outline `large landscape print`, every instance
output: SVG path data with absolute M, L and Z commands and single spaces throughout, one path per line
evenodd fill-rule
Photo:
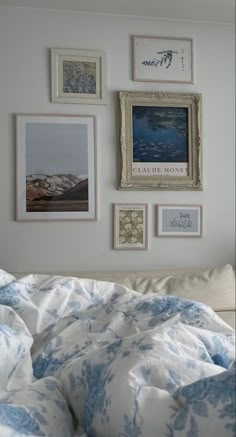
M 95 218 L 95 170 L 94 117 L 71 116 L 67 117 L 59 116 L 35 116 L 18 116 L 18 218 L 31 220 L 56 219 L 90 219 Z M 21 198 L 24 193 L 24 200 Z

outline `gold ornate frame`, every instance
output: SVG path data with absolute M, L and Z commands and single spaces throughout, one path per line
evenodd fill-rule
M 201 94 L 189 93 L 170 93 L 120 92 L 119 95 L 121 114 L 121 134 L 120 138 L 122 163 L 120 189 L 125 190 L 168 190 L 172 191 L 177 190 L 203 190 L 202 181 L 202 173 L 201 152 L 202 148 L 201 131 Z M 135 106 L 150 107 L 165 107 L 186 108 L 188 115 L 188 152 L 187 175 L 160 175 L 142 176 L 133 174 L 133 120 L 132 111 Z M 158 160 L 156 164 L 158 169 Z

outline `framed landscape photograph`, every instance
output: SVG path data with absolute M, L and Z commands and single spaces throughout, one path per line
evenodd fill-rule
M 147 236 L 148 204 L 138 204 L 114 204 L 114 249 L 147 249 L 148 247 Z
M 91 115 L 49 115 L 25 114 L 16 116 L 17 134 L 16 150 L 17 162 L 16 175 L 17 190 L 16 219 L 25 221 L 38 220 L 96 220 L 96 118 Z
M 126 92 L 119 92 L 121 113 L 121 151 L 122 163 L 120 189 L 129 190 L 202 190 L 201 147 L 201 94 L 165 93 Z
M 106 89 L 106 60 L 105 53 L 101 51 L 66 49 L 51 49 L 51 98 L 52 102 L 69 103 L 100 104 L 106 104 L 107 100 Z
M 133 36 L 132 40 L 133 44 L 133 80 L 137 81 L 187 83 L 192 84 L 194 80 L 193 61 L 193 40 L 189 38 L 184 38 L 141 36 Z
M 157 205 L 157 235 L 160 237 L 202 237 L 202 205 Z

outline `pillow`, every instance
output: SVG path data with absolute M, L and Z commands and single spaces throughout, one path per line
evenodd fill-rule
M 235 273 L 231 265 L 227 264 L 225 266 L 208 270 L 183 274 L 178 274 L 175 276 L 167 276 L 147 278 L 142 277 L 138 278 L 129 277 L 118 280 L 118 282 L 127 287 L 142 293 L 154 293 L 169 294 L 193 300 L 200 301 L 209 305 L 216 311 L 233 310 L 235 309 Z
M 190 273 L 180 277 L 174 277 L 169 279 L 166 284 L 166 293 L 185 297 L 194 300 L 198 300 L 211 306 L 216 311 L 231 309 L 235 309 L 235 274 L 231 265 L 228 264 L 222 267 L 203 271 L 199 273 Z
M 224 321 L 230 326 L 234 329 L 236 329 L 236 315 L 235 310 L 226 310 L 224 311 L 216 311 L 216 314 Z

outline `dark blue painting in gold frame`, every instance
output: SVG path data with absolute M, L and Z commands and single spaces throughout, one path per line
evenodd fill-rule
M 132 116 L 133 122 L 133 162 L 164 162 L 168 163 L 181 162 L 188 162 L 188 109 L 183 107 L 164 107 L 142 106 L 133 106 L 133 112 Z

